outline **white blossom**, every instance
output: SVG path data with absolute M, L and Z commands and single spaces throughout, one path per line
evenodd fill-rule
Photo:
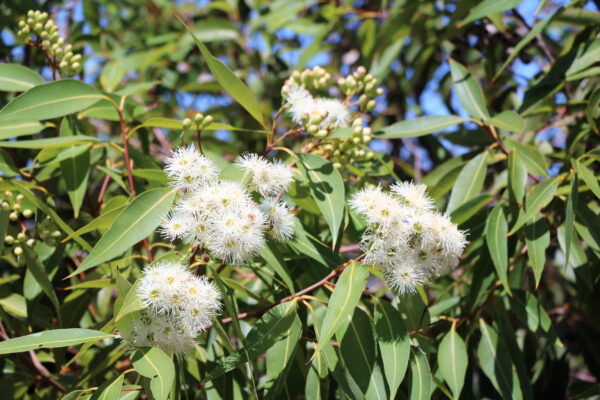
M 276 240 L 280 242 L 284 242 L 292 237 L 294 233 L 294 229 L 293 227 L 295 222 L 294 215 L 289 210 L 286 204 L 283 202 L 268 198 L 269 199 L 264 199 L 260 206 L 261 211 L 265 214 L 269 223 L 269 231 Z
M 251 182 L 262 196 L 272 196 L 287 188 L 293 179 L 293 172 L 284 164 L 279 160 L 272 162 L 268 161 L 263 157 L 253 153 L 246 153 L 237 158 L 236 164 L 250 173 Z

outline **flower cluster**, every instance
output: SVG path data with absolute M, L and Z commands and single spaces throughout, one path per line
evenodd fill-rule
M 285 241 L 292 236 L 294 219 L 284 202 L 278 199 L 279 194 L 287 189 L 293 178 L 293 172 L 280 161 L 271 162 L 255 154 L 244 154 L 236 160 L 236 165 L 244 169 L 250 181 L 246 187 L 236 181 L 218 179 L 219 172 L 212 161 L 200 153 L 192 146 L 178 148 L 167 161 L 165 170 L 173 185 L 181 189 L 181 195 L 174 210 L 162 225 L 162 234 L 171 240 L 180 239 L 190 242 L 194 242 L 225 263 L 241 263 L 249 260 L 263 249 L 265 242 L 264 232 L 269 232 L 276 240 Z M 256 203 L 250 193 L 248 188 L 253 188 L 262 198 L 261 203 Z
M 211 325 L 212 319 L 220 309 L 221 305 L 219 301 L 221 295 L 214 285 L 204 277 L 197 277 L 182 265 L 170 262 L 168 263 L 157 263 L 145 269 L 139 281 L 137 294 L 141 304 L 145 308 L 140 314 L 140 318 L 134 321 L 131 333 L 131 342 L 136 346 L 152 346 L 157 347 L 169 354 L 183 354 L 192 347 L 197 334 Z
M 363 189 L 354 195 L 349 204 L 355 211 L 365 216 L 368 227 L 362 237 L 362 245 L 366 255 L 365 260 L 380 267 L 389 284 L 402 294 L 415 291 L 418 285 L 430 282 L 439 277 L 450 273 L 456 266 L 466 244 L 465 234 L 454 225 L 448 216 L 434 211 L 433 203 L 425 192 L 425 185 L 403 182 L 392 185 L 390 193 L 384 192 L 380 187 Z
M 61 72 L 67 75 L 74 75 L 81 69 L 81 55 L 73 53 L 72 45 L 68 44 L 65 47 L 65 39 L 59 35 L 58 28 L 52 19 L 49 19 L 48 13 L 37 10 L 29 10 L 26 18 L 20 21 L 18 35 L 23 41 L 30 41 L 34 34 L 37 36 L 36 45 L 40 46 L 48 53 L 49 57 L 54 57 Z

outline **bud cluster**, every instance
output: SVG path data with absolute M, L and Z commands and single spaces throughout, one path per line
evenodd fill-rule
M 418 285 L 430 282 L 453 271 L 467 243 L 464 232 L 459 230 L 448 216 L 435 211 L 431 200 L 426 193 L 426 185 L 417 185 L 410 182 L 402 182 L 392 185 L 390 194 L 382 191 L 381 187 L 363 189 L 353 196 L 350 205 L 356 212 L 365 216 L 368 228 L 363 234 L 361 243 L 366 256 L 365 260 L 380 267 L 388 283 L 402 294 L 415 291 Z
M 39 239 L 49 246 L 56 246 L 57 242 L 61 235 L 61 231 L 58 229 L 49 216 L 48 216 L 41 222 L 34 225 L 34 228 L 27 227 L 31 225 L 28 221 L 35 217 L 34 212 L 30 209 L 23 206 L 24 200 L 24 196 L 21 194 L 14 195 L 11 191 L 4 191 L 4 199 L 0 201 L 0 206 L 3 212 L 9 212 L 8 221 L 16 226 L 12 227 L 9 225 L 8 232 L 4 238 L 4 242 L 5 246 L 12 246 L 12 253 L 19 258 L 23 253 L 23 246 L 34 248 Z
M 189 268 L 177 263 L 170 262 L 156 263 L 145 269 L 139 280 L 137 294 L 141 304 L 145 309 L 139 314 L 139 318 L 134 321 L 129 339 L 134 346 L 155 346 L 170 354 L 182 355 L 193 347 L 197 335 L 211 325 L 213 317 L 217 314 L 221 307 L 220 299 L 221 295 L 215 286 L 205 277 L 199 277 L 192 274 Z
M 64 75 L 75 75 L 81 68 L 81 61 L 82 57 L 79 53 L 74 55 L 72 45 L 68 44 L 65 45 L 65 39 L 58 33 L 58 28 L 52 19 L 50 19 L 47 12 L 29 10 L 26 17 L 19 22 L 19 30 L 17 34 L 19 38 L 26 42 L 30 41 L 35 34 L 36 36 L 36 43 L 44 49 L 53 60 Z
M 363 161 L 372 159 L 374 155 L 373 151 L 369 149 L 368 145 L 372 139 L 372 128 L 363 126 L 363 120 L 358 118 L 353 121 L 351 128 L 351 134 L 347 137 L 340 137 L 333 135 L 322 138 L 321 145 L 311 152 L 329 159 L 336 169 L 340 170 L 349 164 L 352 164 L 358 161 Z
M 197 130 L 201 130 L 205 128 L 211 124 L 214 120 L 213 116 L 207 115 L 206 116 L 201 113 L 196 113 L 192 119 L 186 118 L 182 121 L 182 125 L 184 133 L 191 129 L 193 124 Z
M 348 97 L 352 97 L 360 94 L 359 101 L 358 99 L 359 110 L 365 112 L 371 112 L 377 104 L 375 98 L 383 94 L 383 89 L 377 87 L 379 81 L 371 74 L 367 74 L 365 66 L 359 66 L 355 72 L 345 77 L 338 79 L 337 84 L 340 90 Z
M 295 86 L 303 87 L 310 91 L 326 89 L 331 85 L 332 81 L 331 75 L 324 68 L 317 66 L 311 70 L 310 68 L 306 69 L 301 72 L 296 70 L 292 72 L 291 76 L 286 82 L 282 90 L 282 91 L 286 91 L 286 84 L 288 87 Z
M 248 261 L 262 250 L 265 244 L 264 234 L 269 232 L 276 240 L 285 241 L 293 235 L 294 218 L 287 207 L 277 196 L 285 190 L 293 179 L 293 172 L 280 161 L 271 162 L 255 154 L 246 154 L 238 158 L 235 164 L 245 170 L 250 179 L 246 187 L 237 182 L 218 178 L 219 172 L 213 162 L 192 146 L 178 148 L 167 161 L 165 170 L 173 185 L 180 189 L 180 197 L 171 213 L 165 220 L 162 226 L 162 234 L 171 240 L 180 239 L 197 244 L 214 256 L 226 263 L 240 263 Z M 258 197 L 263 197 L 259 204 L 254 200 Z M 254 189 L 256 196 L 252 196 L 249 189 Z

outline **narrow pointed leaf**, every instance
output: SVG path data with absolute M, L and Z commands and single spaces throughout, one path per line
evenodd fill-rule
M 596 178 L 591 170 L 584 165 L 584 164 L 577 160 L 572 160 L 575 169 L 578 174 L 584 181 L 591 191 L 595 194 L 598 199 L 600 199 L 600 186 L 598 178 Z
M 319 353 L 324 347 L 328 345 L 334 334 L 344 322 L 346 317 L 351 314 L 359 300 L 369 275 L 369 273 L 362 263 L 356 262 L 352 262 L 342 273 L 329 300 L 326 313 L 322 325 L 317 347 L 315 353 Z
M 481 120 L 487 120 L 490 116 L 486 106 L 486 101 L 482 90 L 479 84 L 469 71 L 466 70 L 464 66 L 452 59 L 449 62 L 453 84 L 461 104 L 472 117 Z
M 299 166 L 303 172 L 308 181 L 311 195 L 317 204 L 330 229 L 332 236 L 333 248 L 337 242 L 339 229 L 344 216 L 345 192 L 344 183 L 339 172 L 333 166 L 330 162 L 319 156 L 308 154 L 298 154 Z
M 173 360 L 161 350 L 157 348 L 138 348 L 131 354 L 130 358 L 134 368 L 141 375 L 151 379 L 150 383 L 150 387 L 153 397 L 157 400 L 166 400 L 171 390 L 173 381 L 175 377 L 175 370 Z
M 44 129 L 46 127 L 38 121 L 24 121 L 12 120 L 10 121 L 4 121 L 0 123 L 0 140 L 4 140 L 26 135 L 36 133 Z
M 508 281 L 508 243 L 506 235 L 508 227 L 502 207 L 497 204 L 488 217 L 486 229 L 486 243 L 496 271 L 503 285 L 508 292 L 511 293 Z
M 109 400 L 118 399 L 121 393 L 121 389 L 123 385 L 124 377 L 123 373 L 106 382 L 101 385 L 95 390 L 90 399 L 91 400 Z
M 508 149 L 514 149 L 519 157 L 523 162 L 528 172 L 534 175 L 549 178 L 547 170 L 546 161 L 543 154 L 536 148 L 532 146 L 522 144 L 518 142 L 509 139 L 505 139 L 505 144 Z
M 467 119 L 452 115 L 430 115 L 408 120 L 397 122 L 375 133 L 375 137 L 380 138 L 400 138 L 417 137 L 433 133 L 464 122 Z
M 395 398 L 398 389 L 403 379 L 407 369 L 410 353 L 410 340 L 402 319 L 400 312 L 389 303 L 378 299 L 375 304 L 374 314 L 375 326 L 375 334 L 383 363 L 383 367 L 387 383 L 390 389 L 390 398 Z
M 36 72 L 20 64 L 8 63 L 2 63 L 0 66 L 0 91 L 6 91 L 15 92 L 28 90 L 36 86 L 44 84 L 43 78 Z
M 84 109 L 94 104 L 102 98 L 102 94 L 92 87 L 80 81 L 71 79 L 63 79 L 31 88 L 26 92 L 17 97 L 5 106 L 0 112 L 0 120 L 35 120 L 40 121 L 54 118 L 74 113 Z
M 532 220 L 536 215 L 540 213 L 540 210 L 550 203 L 556 193 L 558 186 L 558 180 L 555 178 L 551 178 L 536 185 L 533 189 L 531 195 L 527 196 L 525 202 L 525 212 L 520 213 L 512 229 L 508 234 L 510 236 L 520 229 L 524 224 Z
M 302 332 L 302 324 L 298 318 L 295 318 L 292 324 L 283 335 L 283 338 L 266 351 L 266 366 L 265 399 L 276 399 L 283 388 L 291 366 L 291 359 Z
M 267 130 L 259 103 L 248 87 L 224 64 L 220 60 L 213 56 L 205 45 L 198 39 L 190 28 L 178 17 L 177 17 L 194 40 L 202 55 L 206 62 L 209 69 L 221 87 L 238 102 L 241 106 L 247 110 L 249 114 Z
M 8 141 L 4 141 L 0 142 L 0 147 L 7 148 L 41 149 L 45 149 L 65 147 L 83 143 L 98 142 L 102 141 L 98 138 L 80 135 L 80 136 L 60 137 L 28 140 Z
M 519 133 L 524 130 L 524 121 L 522 117 L 517 113 L 510 110 L 506 110 L 488 120 L 489 124 L 501 129 Z
M 575 172 L 571 181 L 570 194 L 567 199 L 565 218 L 565 245 L 566 249 L 565 260 L 565 265 L 568 265 L 569 261 L 571 244 L 571 239 L 573 231 L 573 227 L 575 215 L 575 210 L 578 198 L 579 191 L 578 188 L 578 176 L 577 172 Z
M 453 394 L 454 398 L 459 398 L 464 384 L 468 361 L 468 356 L 465 343 L 455 329 L 455 324 L 453 324 L 450 331 L 445 335 L 440 344 L 438 351 L 438 363 L 440 371 L 444 379 L 448 384 Z
M 0 342 L 0 354 L 8 354 L 44 348 L 50 348 L 65 347 L 84 343 L 88 342 L 92 342 L 113 337 L 113 335 L 95 330 L 76 328 L 64 329 L 49 330 L 19 337 L 13 338 Z
M 510 149 L 508 157 L 508 180 L 509 194 L 512 200 L 520 204 L 522 201 L 524 196 L 527 179 L 527 171 L 524 164 L 515 149 Z
M 527 247 L 527 253 L 533 269 L 536 283 L 536 288 L 538 287 L 544 267 L 546 258 L 546 250 L 550 244 L 550 234 L 547 223 L 543 217 L 540 214 L 536 219 L 525 226 L 524 230 Z
M 62 161 L 60 162 L 62 174 L 66 184 L 67 191 L 73 207 L 74 217 L 78 218 L 80 209 L 84 199 L 88 183 L 90 167 L 90 153 L 88 151 L 81 154 Z
M 477 196 L 482 189 L 487 169 L 487 163 L 488 153 L 486 150 L 471 160 L 464 166 L 459 175 L 452 190 L 446 211 L 451 214 L 455 210 L 469 200 Z
M 460 23 L 464 25 L 490 15 L 496 13 L 502 12 L 518 6 L 523 0 L 508 0 L 500 2 L 496 0 L 484 0 L 471 9 L 469 15 Z
M 131 202 L 119 215 L 112 226 L 100 239 L 84 261 L 71 276 L 110 260 L 120 255 L 128 249 L 154 232 L 157 227 L 169 211 L 176 195 L 175 189 L 167 188 L 159 188 L 146 191 Z
M 409 391 L 409 396 L 410 400 L 428 400 L 431 396 L 432 376 L 426 356 L 420 348 L 411 348 Z

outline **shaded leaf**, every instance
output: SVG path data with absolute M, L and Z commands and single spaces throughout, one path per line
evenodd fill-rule
M 501 129 L 519 133 L 524 130 L 524 120 L 520 115 L 515 112 L 510 110 L 506 110 L 496 115 L 488 120 L 489 124 Z
M 479 84 L 471 74 L 459 63 L 450 58 L 449 62 L 453 84 L 461 104 L 472 117 L 481 120 L 486 120 L 490 117 L 486 105 L 486 101 L 482 90 Z
M 428 400 L 431 396 L 432 376 L 426 356 L 420 348 L 411 348 L 410 366 L 409 397 L 412 400 Z
M 468 15 L 460 24 L 467 24 L 492 14 L 502 12 L 518 6 L 522 0 L 508 0 L 500 2 L 493 0 L 484 0 L 471 9 L 470 13 Z
M 44 84 L 43 78 L 36 72 L 20 64 L 8 63 L 2 63 L 0 66 L 0 91 L 26 91 L 36 86 Z
M 452 214 L 452 212 L 469 200 L 477 196 L 482 188 L 484 182 L 487 169 L 488 150 L 480 154 L 468 162 L 462 169 L 451 192 L 447 207 L 446 212 Z
M 511 293 L 510 287 L 508 281 L 508 243 L 506 235 L 508 227 L 501 205 L 496 205 L 488 217 L 486 228 L 486 243 L 496 271 L 503 285 L 508 292 Z
M 0 354 L 5 354 L 21 352 L 44 348 L 48 348 L 65 347 L 88 342 L 92 342 L 113 337 L 113 335 L 94 330 L 77 328 L 61 329 L 49 330 L 15 338 L 13 338 L 0 342 Z
M 584 181 L 589 188 L 596 196 L 596 197 L 600 199 L 600 186 L 598 178 L 595 177 L 592 171 L 588 168 L 581 162 L 577 160 L 572 160 L 573 165 L 575 170 Z
M 122 388 L 125 375 L 121 374 L 106 382 L 101 385 L 95 390 L 90 399 L 91 400 L 109 400 L 118 399 Z
M 550 234 L 547 223 L 543 217 L 540 214 L 535 220 L 525 226 L 524 230 L 527 247 L 527 252 L 533 269 L 536 282 L 536 290 L 539 284 L 544 267 L 546 258 L 545 252 L 550 243 Z
M 46 127 L 38 121 L 28 121 L 12 120 L 10 121 L 4 121 L 0 123 L 0 140 L 4 140 L 13 138 L 25 135 L 36 133 L 44 129 Z
M 173 360 L 161 350 L 157 348 L 146 348 L 137 348 L 130 356 L 133 366 L 140 375 L 150 378 L 150 389 L 155 399 L 160 400 L 165 400 L 169 396 L 175 375 L 175 370 Z
M 87 189 L 90 169 L 90 152 L 83 152 L 83 153 L 60 162 L 62 174 L 66 184 L 67 191 L 73 207 L 74 217 L 78 218 L 80 209 Z
M 455 324 L 452 324 L 451 330 L 445 335 L 440 344 L 438 351 L 438 363 L 440 371 L 444 379 L 448 384 L 453 394 L 454 398 L 459 398 L 462 389 L 465 382 L 465 378 L 468 362 L 468 356 L 465 343 L 455 329 Z

